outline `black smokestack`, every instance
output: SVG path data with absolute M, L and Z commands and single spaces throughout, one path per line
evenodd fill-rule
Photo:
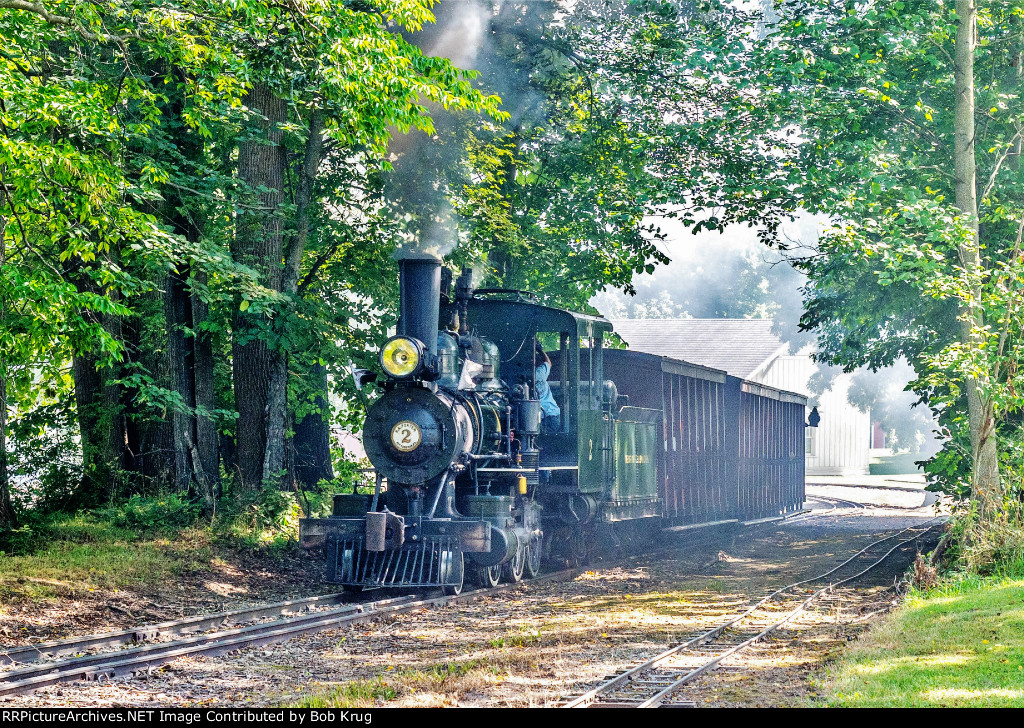
M 439 315 L 441 272 L 441 260 L 430 256 L 406 257 L 399 261 L 400 279 L 400 313 L 397 328 L 398 334 L 413 337 L 421 341 L 432 355 L 436 355 Z

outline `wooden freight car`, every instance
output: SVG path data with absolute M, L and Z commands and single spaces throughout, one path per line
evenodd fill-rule
M 603 352 L 603 372 L 616 384 L 619 394 L 627 396 L 630 405 L 661 411 L 661 433 L 657 455 L 658 494 L 667 528 L 736 521 L 750 521 L 780 516 L 799 510 L 804 502 L 804 436 L 806 397 L 739 379 L 717 370 L 665 357 L 625 350 L 608 349 Z

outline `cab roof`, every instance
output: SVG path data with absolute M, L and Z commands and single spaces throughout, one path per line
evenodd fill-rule
M 561 332 L 574 333 L 581 338 L 602 338 L 613 330 L 612 323 L 605 318 L 551 307 L 532 302 L 525 298 L 525 293 L 514 299 L 475 297 L 469 303 L 469 328 L 487 329 L 497 334 L 496 329 L 503 329 L 501 337 L 520 338 L 540 332 Z

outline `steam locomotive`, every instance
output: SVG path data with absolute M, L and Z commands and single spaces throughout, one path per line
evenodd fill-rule
M 459 593 L 467 579 L 485 587 L 535 576 L 546 558 L 582 562 L 595 549 L 616 549 L 625 541 L 649 542 L 660 532 L 777 518 L 803 507 L 805 397 L 732 377 L 724 372 L 673 359 L 605 347 L 613 326 L 606 319 L 543 306 L 523 292 L 498 289 L 474 290 L 470 271 L 456 279 L 434 258 L 400 260 L 400 316 L 396 333 L 382 347 L 383 394 L 368 408 L 362 443 L 377 473 L 374 491 L 335 494 L 332 517 L 301 522 L 304 544 L 325 546 L 328 580 L 350 589 L 390 587 L 440 587 L 448 594 Z M 543 431 L 537 357 L 551 361 L 547 384 L 562 413 L 557 428 Z M 363 372 L 361 383 L 377 375 Z

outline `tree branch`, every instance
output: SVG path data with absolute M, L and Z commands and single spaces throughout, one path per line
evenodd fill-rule
M 47 10 L 41 0 L 34 2 L 27 0 L 0 0 L 0 10 L 14 10 L 34 13 L 50 24 L 71 27 L 80 35 L 89 40 L 101 42 L 124 42 L 124 37 L 108 33 L 98 34 L 89 31 L 78 19 L 53 13 Z
M 997 176 L 1003 163 L 1013 148 L 1013 144 L 1021 135 L 1020 131 L 1011 139 L 1003 153 L 996 164 L 991 174 L 985 189 L 981 196 L 982 201 L 988 197 L 995 185 Z
M 0 49 L 0 57 L 4 58 L 11 62 L 19 72 L 27 78 L 40 77 L 44 75 L 42 72 L 34 68 L 26 61 L 11 55 Z
M 337 251 L 340 246 L 338 244 L 334 244 L 320 254 L 311 266 L 309 271 L 297 287 L 297 292 L 299 296 L 303 296 L 312 283 L 314 283 L 320 270 Z

